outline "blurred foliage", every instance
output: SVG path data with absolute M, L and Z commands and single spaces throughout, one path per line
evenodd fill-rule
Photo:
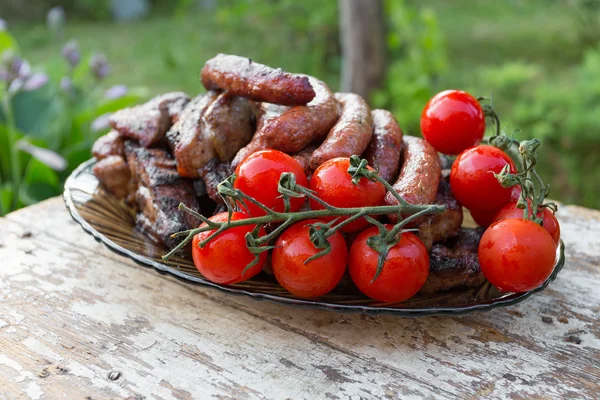
M 44 66 L 35 66 L 31 71 L 44 71 L 35 73 L 29 71 L 29 64 L 18 51 L 15 39 L 6 31 L 0 31 L 0 55 L 4 63 L 0 68 L 0 145 L 0 215 L 59 194 L 63 191 L 63 183 L 70 172 L 90 157 L 91 146 L 96 139 L 107 131 L 107 125 L 97 123 L 107 120 L 102 116 L 138 102 L 147 95 L 143 89 L 126 90 L 122 87 L 108 92 L 102 83 L 106 69 L 93 62 L 94 56 L 82 57 L 75 46 L 75 56 L 70 63 L 58 54 Z M 33 77 L 39 78 L 37 85 Z
M 600 155 L 600 124 L 596 117 L 600 101 L 600 0 L 452 0 L 386 0 L 389 56 L 389 66 L 384 87 L 370 98 L 372 105 L 392 110 L 408 134 L 419 134 L 419 120 L 422 108 L 433 93 L 458 87 L 479 96 L 491 94 L 506 131 L 514 131 L 518 140 L 538 136 L 543 141 L 541 169 L 545 179 L 553 184 L 552 198 L 600 208 L 596 185 L 600 180 L 600 167 L 596 161 Z M 103 49 L 112 61 L 113 74 L 104 81 L 105 85 L 120 83 L 148 86 L 152 94 L 173 90 L 183 90 L 191 94 L 204 90 L 199 82 L 198 73 L 203 63 L 218 52 L 245 55 L 260 62 L 319 77 L 335 89 L 339 86 L 340 52 L 336 1 L 204 0 L 152 0 L 154 12 L 149 20 L 127 24 L 115 24 L 107 21 L 81 22 L 78 17 L 91 18 L 68 8 L 66 0 L 62 3 L 68 15 L 64 38 L 77 37 L 82 47 L 92 50 Z M 48 35 L 41 18 L 38 25 L 17 25 L 13 29 L 33 64 L 44 64 L 48 70 L 60 69 L 62 61 L 54 57 L 62 44 Z M 60 72 L 52 76 L 54 81 L 60 78 Z
M 386 79 L 384 87 L 374 93 L 371 98 L 373 107 L 388 109 L 394 114 L 406 133 L 419 134 L 419 117 L 424 105 L 435 93 L 436 83 L 448 67 L 448 61 L 444 36 L 440 29 L 437 19 L 433 11 L 427 8 L 419 9 L 407 6 L 403 0 L 390 0 L 385 3 L 389 25 L 387 38 L 390 63 L 388 67 Z

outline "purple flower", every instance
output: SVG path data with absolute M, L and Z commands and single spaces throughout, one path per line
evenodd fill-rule
M 31 73 L 31 68 L 30 64 L 26 60 L 22 60 L 18 69 L 16 72 L 19 78 L 25 79 L 29 77 Z
M 96 53 L 91 57 L 89 65 L 92 71 L 92 72 L 96 79 L 100 80 L 104 78 L 110 74 L 111 69 L 109 64 L 105 55 L 101 53 Z
M 98 117 L 91 123 L 90 128 L 93 132 L 96 132 L 104 130 L 109 128 L 109 119 L 111 115 L 111 113 L 108 113 L 101 115 Z
M 25 141 L 19 140 L 16 145 L 19 149 L 28 153 L 36 159 L 51 168 L 57 171 L 62 171 L 66 169 L 67 163 L 65 159 L 61 156 L 55 152 L 50 150 L 39 147 Z
M 44 86 L 48 81 L 49 79 L 46 73 L 35 73 L 26 80 L 23 86 L 23 91 L 30 91 L 37 90 Z
M 8 88 L 8 93 L 12 95 L 16 94 L 18 92 L 22 89 L 24 81 L 20 78 L 16 78 L 11 81 Z
M 10 73 L 9 72 L 5 67 L 1 66 L 0 67 L 0 81 L 4 82 L 8 82 L 10 77 Z
M 127 86 L 120 84 L 116 85 L 115 85 L 110 88 L 106 90 L 104 97 L 109 100 L 114 100 L 122 97 L 126 95 L 128 91 L 128 90 Z
M 60 81 L 60 89 L 66 93 L 71 93 L 73 89 L 73 83 L 71 78 L 67 76 L 63 76 Z
M 8 30 L 7 29 L 7 24 L 5 20 L 0 18 L 0 32 Z
M 62 54 L 72 68 L 73 68 L 79 64 L 81 58 L 81 55 L 77 41 L 73 40 L 69 40 L 62 49 Z

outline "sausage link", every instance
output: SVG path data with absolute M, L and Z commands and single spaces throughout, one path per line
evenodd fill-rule
M 400 196 L 409 203 L 417 205 L 422 204 L 429 204 L 435 201 L 438 188 L 441 176 L 441 167 L 439 158 L 435 149 L 427 142 L 421 138 L 410 136 L 404 136 L 403 141 L 403 163 L 397 180 L 393 187 Z M 386 204 L 391 205 L 395 205 L 399 203 L 392 193 L 387 192 L 385 199 Z
M 370 165 L 377 170 L 380 176 L 385 180 L 391 183 L 397 176 L 400 165 L 401 157 L 403 133 L 398 123 L 394 117 L 389 111 L 377 109 L 372 111 L 373 129 L 373 135 L 370 143 L 365 152 L 363 157 L 367 159 Z
M 296 106 L 288 109 L 279 116 L 275 116 L 259 123 L 260 128 L 255 134 L 251 142 L 239 151 L 232 162 L 234 168 L 247 156 L 257 151 L 272 148 L 290 154 L 298 152 L 314 142 L 323 138 L 335 123 L 338 117 L 338 103 L 334 95 L 325 83 L 312 77 L 308 77 L 316 93 L 315 99 L 305 106 Z
M 295 75 L 254 62 L 250 59 L 232 55 L 218 54 L 217 56 L 207 61 L 201 71 L 201 80 L 204 86 L 209 90 L 221 89 L 229 92 L 230 94 L 249 98 L 253 100 L 285 105 L 304 105 L 312 101 L 315 96 L 315 92 L 306 76 Z
M 310 166 L 313 170 L 326 161 L 338 157 L 349 157 L 352 155 L 361 155 L 369 145 L 373 134 L 371 111 L 367 103 L 361 96 L 350 93 L 336 93 L 335 96 L 340 104 L 340 118 L 330 131 L 326 138 L 313 154 L 310 162 Z
M 310 167 L 310 160 L 313 154 L 316 149 L 314 146 L 310 146 L 297 153 L 292 156 L 303 168 L 307 177 L 312 176 L 312 170 Z

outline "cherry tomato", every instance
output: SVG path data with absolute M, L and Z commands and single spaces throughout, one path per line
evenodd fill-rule
M 529 220 L 515 219 L 508 219 L 495 222 L 486 230 L 480 241 L 478 252 L 478 256 L 481 269 L 486 278 L 501 291 L 520 292 L 528 291 L 539 287 L 550 275 L 554 267 L 556 255 L 556 245 L 549 233 L 539 225 Z
M 212 234 L 214 230 L 199 233 L 192 240 L 192 258 L 197 269 L 209 281 L 222 284 L 234 284 L 251 278 L 260 272 L 266 260 L 266 252 L 261 253 L 259 262 L 248 270 L 242 276 L 242 272 L 249 263 L 255 259 L 247 248 L 245 235 L 253 230 L 255 226 L 247 225 L 228 229 L 214 238 L 202 248 L 198 245 Z M 226 211 L 212 216 L 210 220 L 216 222 L 227 222 L 228 215 Z M 241 220 L 249 217 L 245 213 L 235 212 L 232 215 L 232 221 Z M 262 227 L 258 234 L 263 237 L 266 233 Z
M 342 234 L 338 232 L 327 238 L 332 250 L 327 254 L 306 263 L 307 259 L 321 251 L 314 246 L 309 237 L 309 225 L 316 222 L 324 222 L 316 219 L 310 219 L 297 222 L 283 232 L 276 242 L 272 255 L 272 265 L 275 276 L 280 285 L 296 296 L 306 298 L 321 296 L 332 290 L 339 282 L 345 273 L 347 261 L 347 246 Z
M 470 210 L 470 213 L 474 220 L 479 226 L 484 227 L 488 227 L 491 223 L 495 221 L 495 217 L 498 211 L 499 210 L 490 210 L 492 211 L 484 210 L 483 211 L 477 210 Z
M 245 158 L 238 166 L 235 171 L 236 177 L 234 188 L 238 189 L 257 200 L 264 205 L 277 211 L 284 211 L 284 203 L 278 191 L 278 184 L 280 176 L 283 172 L 292 172 L 296 177 L 296 182 L 300 185 L 307 187 L 308 183 L 303 167 L 292 157 L 282 152 L 275 150 L 269 149 L 256 152 Z M 266 215 L 266 212 L 250 202 L 246 201 L 249 213 L 253 217 Z M 305 198 L 292 198 L 290 201 L 290 211 L 298 211 L 304 203 Z
M 497 220 L 496 216 L 500 210 L 469 210 L 472 217 L 477 224 L 482 227 L 488 227 L 492 223 Z M 518 201 L 522 191 L 521 187 L 518 185 L 514 185 L 516 186 L 511 187 L 511 200 Z
M 510 201 L 512 189 L 502 187 L 492 172 L 499 173 L 506 165 L 510 165 L 510 173 L 516 173 L 516 167 L 508 155 L 498 148 L 486 144 L 468 149 L 461 153 L 454 162 L 451 169 L 450 182 L 452 191 L 457 200 L 469 210 L 486 211 L 497 210 Z
M 383 205 L 386 189 L 381 183 L 371 181 L 362 177 L 356 185 L 352 183 L 352 178 L 348 171 L 350 164 L 349 158 L 343 157 L 339 157 L 325 162 L 315 170 L 310 182 L 310 189 L 314 191 L 316 196 L 333 206 L 346 208 L 355 207 L 362 207 Z M 358 219 L 341 228 L 343 232 L 355 232 L 367 226 L 368 222 L 364 219 Z M 316 210 L 325 208 L 320 204 L 311 199 L 310 204 L 312 209 Z M 344 218 L 340 218 L 340 223 L 343 219 Z
M 349 256 L 349 272 L 353 281 L 361 292 L 372 299 L 383 302 L 394 303 L 403 301 L 415 295 L 421 288 L 427 279 L 429 271 L 429 258 L 426 247 L 416 235 L 408 232 L 402 233 L 400 241 L 389 251 L 381 273 L 376 280 L 372 282 L 377 269 L 379 254 L 366 244 L 369 238 L 378 234 L 379 230 L 375 227 L 370 227 L 361 232 L 351 245 Z
M 429 100 L 422 113 L 421 120 L 421 129 L 423 137 L 438 151 L 442 153 L 455 155 L 480 143 L 485 133 L 485 118 L 483 110 L 477 99 L 468 93 L 457 90 L 448 90 L 439 93 Z
M 543 208 L 542 210 L 538 211 L 537 216 L 543 218 L 542 226 L 550 235 L 556 244 L 558 245 L 560 238 L 560 227 L 558 221 L 552 211 L 547 208 Z M 524 210 L 517 208 L 517 201 L 512 201 L 504 206 L 495 216 L 494 221 L 506 219 L 523 219 L 524 214 Z M 531 204 L 531 203 L 528 199 L 528 203 Z

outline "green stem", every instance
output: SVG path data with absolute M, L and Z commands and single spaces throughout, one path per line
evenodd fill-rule
M 21 183 L 21 169 L 18 151 L 16 144 L 16 129 L 12 107 L 11 101 L 12 99 L 10 94 L 6 90 L 3 100 L 3 110 L 5 115 L 6 121 L 8 145 L 10 157 L 10 163 L 11 175 L 13 190 L 13 196 L 11 204 L 8 211 L 16 209 L 19 197 L 19 191 Z
M 445 210 L 445 206 L 441 205 L 401 205 L 364 207 L 338 208 L 282 213 L 274 213 L 274 214 L 221 223 L 212 221 L 213 226 L 204 226 L 180 233 L 187 234 L 186 238 L 167 254 L 161 258 L 166 261 L 185 246 L 196 234 L 217 229 L 217 230 L 199 245 L 207 242 L 226 229 L 243 226 L 284 222 L 289 225 L 301 220 L 316 218 L 331 217 L 355 216 L 356 214 L 367 215 L 382 215 L 402 213 L 405 214 L 418 213 L 419 215 L 440 213 Z M 179 208 L 183 210 L 186 206 L 182 204 Z M 180 236 L 179 233 L 173 235 Z M 410 217 L 403 221 L 409 220 Z

